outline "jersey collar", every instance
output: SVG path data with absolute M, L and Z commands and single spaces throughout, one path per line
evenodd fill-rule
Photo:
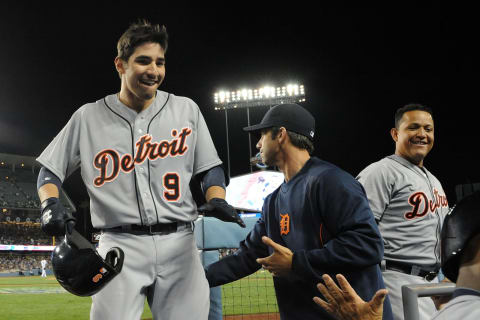
M 458 296 L 471 295 L 476 296 L 480 296 L 480 291 L 468 288 L 464 288 L 460 287 L 455 289 L 452 295 L 452 299 L 458 297 Z
M 141 117 L 149 119 L 156 115 L 160 109 L 164 106 L 168 98 L 168 93 L 163 91 L 157 90 L 155 99 L 150 106 L 146 109 L 139 113 L 132 109 L 128 107 L 119 100 L 118 94 L 113 94 L 106 97 L 105 100 L 108 106 L 109 107 L 126 119 L 131 123 L 134 123 L 137 118 Z
M 388 158 L 399 163 L 408 168 L 416 172 L 422 176 L 423 176 L 424 178 L 425 174 L 430 175 L 429 171 L 423 165 L 423 172 L 421 168 L 402 157 L 395 154 L 393 154 L 387 157 Z

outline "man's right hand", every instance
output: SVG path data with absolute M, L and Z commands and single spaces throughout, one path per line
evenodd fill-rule
M 75 224 L 76 219 L 69 213 L 61 203 L 58 198 L 52 197 L 43 201 L 41 207 L 42 208 L 41 215 L 41 227 L 44 232 L 50 236 L 60 236 L 65 235 L 66 232 L 71 233 Z
M 381 320 L 383 315 L 383 303 L 388 293 L 386 289 L 379 289 L 370 302 L 366 302 L 361 299 L 343 275 L 339 274 L 335 275 L 340 285 L 340 289 L 330 276 L 325 273 L 322 277 L 325 284 L 320 283 L 316 286 L 326 300 L 316 297 L 312 298 L 315 302 L 338 320 Z

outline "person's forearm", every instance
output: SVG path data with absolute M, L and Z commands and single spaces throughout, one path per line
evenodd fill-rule
M 40 199 L 40 202 L 42 202 L 47 199 L 52 197 L 59 198 L 59 191 L 56 185 L 51 183 L 49 183 L 44 185 L 38 189 L 38 195 Z
M 225 199 L 226 194 L 225 189 L 219 186 L 212 186 L 210 187 L 209 187 L 205 194 L 205 197 L 207 202 L 214 198 L 218 198 Z
M 369 237 L 367 233 L 358 232 L 353 230 L 349 230 L 328 241 L 327 245 L 322 248 L 307 250 L 295 250 L 292 262 L 292 269 L 295 274 L 308 281 L 312 279 L 318 279 L 321 275 L 327 271 L 339 266 L 348 266 L 352 269 L 356 268 L 360 269 L 380 263 L 383 252 L 380 238 L 376 239 L 373 236 Z

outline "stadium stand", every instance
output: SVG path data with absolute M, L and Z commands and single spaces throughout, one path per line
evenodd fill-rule
M 0 153 L 0 270 L 1 274 L 14 273 L 20 275 L 30 275 L 37 274 L 41 268 L 40 262 L 43 258 L 50 262 L 50 251 L 40 251 L 37 247 L 34 252 L 31 246 L 54 246 L 54 239 L 41 231 L 40 224 L 40 201 L 37 194 L 36 182 L 40 165 L 36 162 L 34 157 L 29 157 Z M 64 190 L 61 190 L 60 199 L 66 208 L 72 212 L 76 211 L 75 206 Z M 13 251 L 13 247 L 18 248 Z
M 41 270 L 41 265 L 40 261 L 43 259 L 47 260 L 47 268 L 51 268 L 50 258 L 50 254 L 30 254 L 0 253 L 0 273 L 17 273 L 20 275 L 38 274 L 39 270 Z

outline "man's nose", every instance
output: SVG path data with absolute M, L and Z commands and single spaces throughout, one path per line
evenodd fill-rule
M 150 63 L 148 70 L 147 68 L 148 74 L 148 75 L 154 77 L 158 77 L 159 73 L 159 69 L 156 63 L 152 63 L 151 65 Z
M 262 144 L 261 143 L 261 138 L 260 138 L 257 143 L 256 146 L 257 149 L 261 149 Z
M 417 137 L 421 138 L 425 138 L 427 137 L 427 133 L 425 129 L 423 128 L 419 128 L 417 131 Z

